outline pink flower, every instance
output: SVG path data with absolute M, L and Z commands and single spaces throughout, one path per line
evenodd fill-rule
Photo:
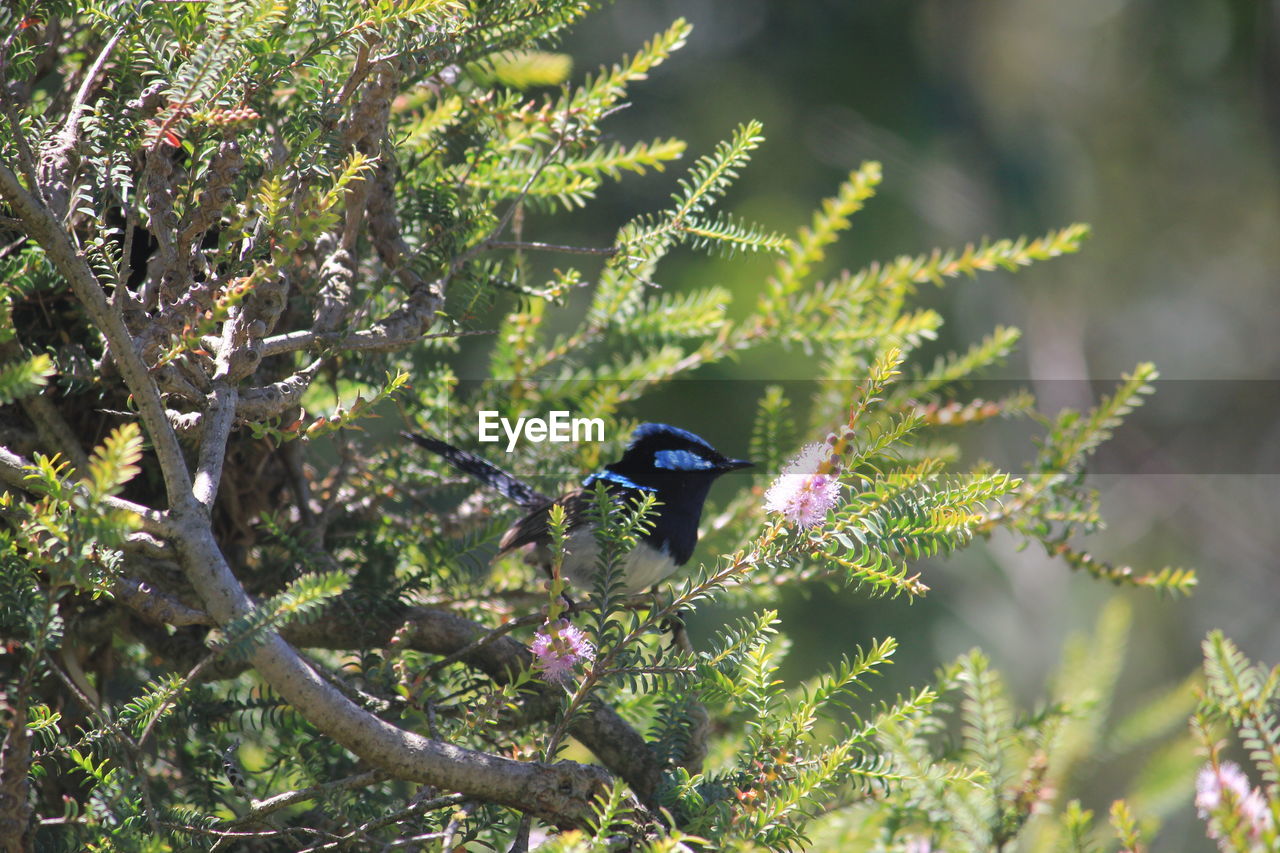
M 549 683 L 563 684 L 573 673 L 580 663 L 594 661 L 595 649 L 582 631 L 563 619 L 554 622 L 548 623 L 535 635 L 530 647 L 533 658 L 533 668 Z
M 1211 764 L 1206 765 L 1197 776 L 1195 803 L 1201 818 L 1206 817 L 1221 804 L 1223 790 L 1229 790 L 1234 793 L 1236 802 L 1243 802 L 1250 792 L 1250 787 L 1246 776 L 1236 762 L 1224 761 L 1216 767 Z
M 1221 839 L 1221 830 L 1216 813 L 1224 806 L 1224 792 L 1231 792 L 1226 806 L 1238 815 L 1249 828 L 1251 837 L 1257 838 L 1272 826 L 1272 816 L 1265 798 L 1259 789 L 1251 788 L 1245 774 L 1235 762 L 1224 761 L 1216 766 L 1210 764 L 1202 768 L 1197 778 L 1195 803 L 1200 817 L 1208 821 L 1207 835 L 1226 843 L 1227 839 Z
M 826 459 L 830 449 L 824 444 L 812 443 L 803 447 L 797 455 L 784 467 L 781 473 L 765 494 L 765 510 L 778 513 L 804 529 L 820 523 L 839 499 L 840 482 L 833 473 L 818 473 L 819 468 Z

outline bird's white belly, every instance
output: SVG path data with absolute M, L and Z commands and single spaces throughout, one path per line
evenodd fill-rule
M 677 567 L 667 554 L 642 541 L 630 552 L 622 558 L 621 572 L 624 591 L 628 594 L 640 593 L 671 575 Z M 590 530 L 582 529 L 570 534 L 566 543 L 566 553 L 562 569 L 563 574 L 578 591 L 589 592 L 594 589 L 598 566 L 599 546 Z

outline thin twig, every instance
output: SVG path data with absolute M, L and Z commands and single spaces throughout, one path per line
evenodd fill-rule
M 425 678 L 430 676 L 447 666 L 459 661 L 491 644 L 503 636 L 521 627 L 542 623 L 546 617 L 541 613 L 534 613 L 513 619 L 488 632 L 478 639 L 447 656 L 433 663 L 421 672 L 421 677 Z
M 22 408 L 35 425 L 40 436 L 46 443 L 59 452 L 71 463 L 73 469 L 72 473 L 87 476 L 89 472 L 89 461 L 74 432 L 57 409 L 43 393 L 21 399 Z
M 49 654 L 45 653 L 43 657 L 47 667 L 72 693 L 103 729 L 112 733 L 125 746 L 126 760 L 132 775 L 138 782 L 138 789 L 143 801 L 144 812 L 155 835 L 160 835 L 160 827 L 140 765 L 140 742 L 135 742 L 114 720 L 110 719 L 92 699 L 83 692 L 73 678 L 65 672 Z
M 695 672 L 695 666 L 642 666 L 609 668 L 599 672 L 599 678 L 603 679 L 616 675 L 631 675 L 648 674 L 652 675 L 667 674 L 681 674 L 690 675 Z
M 367 822 L 351 832 L 332 841 L 298 851 L 298 853 L 316 853 L 337 848 L 368 832 L 406 819 L 420 813 L 444 808 L 465 802 L 469 798 L 460 794 L 451 794 L 413 804 L 394 813 Z
M 445 280 L 450 280 L 465 263 L 476 256 L 492 249 L 493 244 L 505 230 L 542 173 L 561 151 L 565 140 L 561 134 L 527 179 L 514 200 L 510 204 L 497 224 L 486 238 L 452 260 Z
M 138 738 L 139 747 L 145 744 L 156 725 L 174 703 L 174 698 L 189 685 L 193 683 L 205 669 L 221 657 L 223 650 L 218 649 L 205 656 L 178 682 L 169 689 L 163 699 L 157 706 L 154 712 Z
M 528 853 L 529 849 L 532 818 L 529 814 L 524 814 L 521 819 L 516 833 L 508 853 Z
M 397 340 L 370 330 L 322 333 L 300 330 L 277 335 L 264 339 L 259 347 L 264 358 L 296 351 L 323 348 L 329 348 L 340 351 L 356 351 L 374 349 L 380 347 L 390 348 L 415 342 L 437 339 L 496 334 L 496 330 L 457 330 L 412 336 L 412 339 Z
M 0 249 L 0 259 L 7 257 L 15 250 L 30 240 L 29 238 L 24 234 Z
M 142 529 L 158 537 L 170 538 L 176 535 L 176 529 L 167 512 L 157 510 L 114 496 L 104 496 L 99 498 L 99 502 L 111 508 L 136 514 L 140 518 Z M 0 446 L 0 479 L 11 486 L 29 492 L 36 491 L 34 482 L 29 476 L 29 468 L 34 467 L 32 463 L 7 448 Z M 66 488 L 79 488 L 79 485 L 68 480 L 63 482 Z
M 589 255 L 611 257 L 617 254 L 619 250 L 617 246 L 605 247 L 588 247 L 554 244 L 531 241 L 490 241 L 487 245 L 488 249 L 501 250 L 523 250 L 557 252 L 572 254 Z
M 34 156 L 20 122 L 20 119 L 10 99 L 6 78 L 0 76 L 0 108 L 9 123 L 18 151 L 18 165 L 33 190 L 38 192 L 38 181 L 36 176 Z
M 252 801 L 250 812 L 227 824 L 232 827 L 251 823 L 277 811 L 301 802 L 322 798 L 333 791 L 361 788 L 380 783 L 390 778 L 385 771 L 375 769 L 356 774 L 340 779 L 317 784 L 306 788 L 289 791 L 260 800 Z
M 424 833 L 414 836 L 392 840 L 385 845 L 384 849 L 388 850 L 403 847 L 410 845 L 417 845 L 427 841 L 444 838 L 446 834 L 442 831 L 438 832 Z
M 168 822 L 160 822 L 161 827 L 187 834 L 193 834 L 224 839 L 260 839 L 277 838 L 283 836 L 303 834 L 311 836 L 325 836 L 331 834 L 309 827 L 287 827 L 282 829 L 272 830 L 231 831 L 208 827 Z
M 456 845 L 454 839 L 461 828 L 463 821 L 471 815 L 479 805 L 475 802 L 471 801 L 466 803 L 453 814 L 443 833 L 444 841 L 442 846 L 444 850 L 454 850 Z

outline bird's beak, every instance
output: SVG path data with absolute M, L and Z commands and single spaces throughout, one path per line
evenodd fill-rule
M 720 472 L 726 472 L 753 467 L 753 463 L 747 460 L 735 459 L 729 459 L 717 466 Z

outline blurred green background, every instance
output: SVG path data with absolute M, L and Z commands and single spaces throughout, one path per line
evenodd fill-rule
M 1153 360 L 1163 372 L 1154 401 L 1127 425 L 1092 473 L 1110 527 L 1084 545 L 1103 558 L 1150 570 L 1168 564 L 1198 569 L 1201 587 L 1188 601 L 1130 592 L 1136 626 L 1121 683 L 1120 712 L 1199 666 L 1199 642 L 1210 627 L 1223 627 L 1251 657 L 1280 662 L 1280 308 L 1280 208 L 1277 203 L 1279 77 L 1274 62 L 1280 5 L 1246 0 L 988 0 L 978 3 L 871 0 L 625 0 L 587 19 L 563 45 L 575 60 L 575 77 L 616 59 L 683 15 L 695 25 L 689 44 L 632 92 L 631 106 L 609 124 L 620 141 L 675 135 L 689 141 L 688 163 L 749 117 L 763 120 L 768 141 L 729 197 L 728 208 L 788 234 L 863 159 L 881 160 L 886 173 L 881 190 L 832 254 L 832 269 L 983 239 L 1037 233 L 1078 220 L 1095 229 L 1082 254 L 1011 275 L 996 272 L 921 295 L 948 318 L 937 350 L 963 348 L 1003 323 L 1024 329 L 1023 347 L 997 377 L 1025 384 L 1051 413 L 1064 404 L 1084 408 L 1137 361 Z M 883 695 L 926 680 L 936 665 L 978 644 L 992 656 L 1026 704 L 1039 696 L 1068 634 L 1090 628 L 1112 590 L 1004 537 L 920 569 L 933 592 L 923 601 L 869 601 L 859 594 L 797 589 L 783 597 L 784 630 L 796 641 L 788 674 L 800 678 L 855 644 L 892 633 L 903 644 Z M 625 180 L 574 220 L 576 238 L 603 246 L 629 214 L 663 205 L 679 169 Z M 768 259 L 713 259 L 685 251 L 659 270 L 664 288 L 721 283 L 746 298 L 768 273 Z M 698 374 L 708 379 L 804 379 L 809 361 L 799 352 L 780 360 L 776 354 Z M 1024 429 L 972 429 L 973 452 L 1015 468 L 1035 453 Z M 690 394 L 665 416 L 717 440 L 726 416 Z M 1167 823 L 1159 849 L 1212 850 L 1191 810 Z M 1117 768 L 1100 767 L 1092 806 L 1104 814 Z

